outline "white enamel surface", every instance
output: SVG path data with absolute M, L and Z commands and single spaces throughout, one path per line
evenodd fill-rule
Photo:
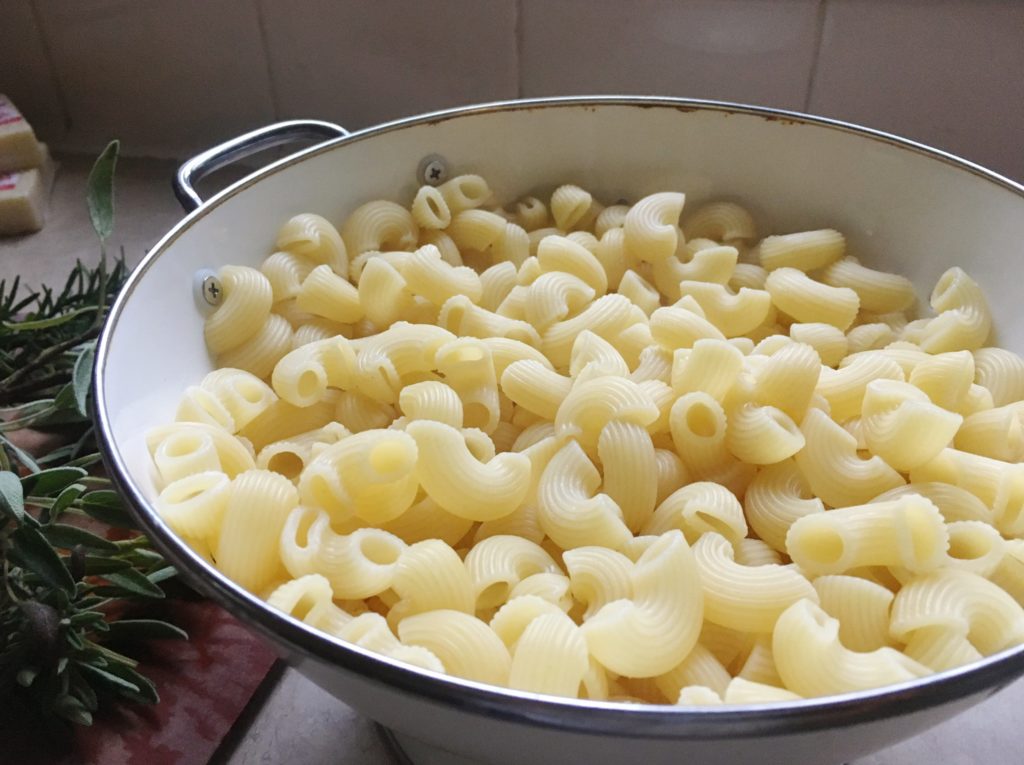
M 1024 314 L 1017 309 L 1019 289 L 1015 272 L 1024 238 L 1024 197 L 979 175 L 918 152 L 838 128 L 720 110 L 616 105 L 573 105 L 471 114 L 351 139 L 275 171 L 204 210 L 144 266 L 109 337 L 101 392 L 114 454 L 127 469 L 131 483 L 148 499 L 155 495 L 142 437 L 147 429 L 172 419 L 181 392 L 213 368 L 202 339 L 203 317 L 192 296 L 195 271 L 231 263 L 256 266 L 270 253 L 277 227 L 296 212 L 316 212 L 339 224 L 356 205 L 379 196 L 409 203 L 416 188 L 415 170 L 422 156 L 435 152 L 447 158 L 451 173 L 480 172 L 507 201 L 527 192 L 549 193 L 558 183 L 577 182 L 606 203 L 668 189 L 685 191 L 688 208 L 710 198 L 734 198 L 750 206 L 765 234 L 824 227 L 840 228 L 849 238 L 851 251 L 867 265 L 900 271 L 914 280 L 924 303 L 938 275 L 952 264 L 962 265 L 983 285 L 991 301 L 1002 345 L 1024 352 Z M 502 736 L 521 762 L 523 740 L 502 722 L 468 725 L 460 712 L 414 700 L 333 667 L 306 662 L 311 677 L 362 711 L 422 738 L 479 753 Z M 847 760 L 903 738 L 957 711 L 945 706 L 900 722 L 828 734 Z M 820 740 L 796 736 L 771 739 L 783 762 L 821 764 Z M 555 751 L 531 746 L 531 762 L 568 762 L 557 733 L 535 734 Z M 680 744 L 643 744 L 632 740 L 631 751 L 638 761 L 681 753 Z M 765 750 L 757 738 L 730 742 L 730 756 Z

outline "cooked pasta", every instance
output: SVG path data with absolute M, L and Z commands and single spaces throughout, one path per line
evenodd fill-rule
M 733 201 L 709 201 L 684 210 L 685 195 L 669 189 L 605 207 L 589 189 L 565 183 L 548 196 L 497 194 L 480 175 L 463 174 L 438 186 L 409 187 L 405 200 L 367 200 L 338 222 L 307 212 L 286 219 L 256 264 L 221 268 L 222 300 L 204 321 L 204 338 L 216 370 L 184 391 L 172 423 L 146 433 L 157 513 L 197 554 L 288 617 L 349 643 L 418 668 L 545 695 L 686 706 L 776 703 L 875 687 L 961 666 L 1024 641 L 1024 358 L 988 344 L 993 320 L 980 286 L 958 267 L 944 272 L 919 317 L 913 283 L 848 256 L 844 234 L 827 227 L 761 238 L 749 209 Z

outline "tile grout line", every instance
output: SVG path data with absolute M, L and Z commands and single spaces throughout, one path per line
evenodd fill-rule
M 265 62 L 269 93 L 274 121 L 278 121 L 282 119 L 278 93 L 271 58 L 270 48 L 266 28 L 266 22 L 260 0 L 252 0 L 255 9 L 262 50 Z
M 29 0 L 29 7 L 38 32 L 49 75 L 53 84 L 57 97 L 65 135 L 60 138 L 64 140 L 71 131 L 72 125 L 71 112 L 64 85 L 59 75 L 52 51 L 52 47 L 50 43 L 38 4 L 38 0 Z
M 522 32 L 523 28 L 522 11 L 522 0 L 515 0 L 514 7 L 515 12 L 513 33 L 514 37 L 515 70 L 516 72 L 516 99 L 523 99 L 523 69 L 522 65 L 523 57 L 523 45 Z
M 824 28 L 826 20 L 828 0 L 819 0 L 816 18 L 815 46 L 812 57 L 803 107 L 804 113 L 810 113 L 812 98 L 816 81 L 824 38 Z

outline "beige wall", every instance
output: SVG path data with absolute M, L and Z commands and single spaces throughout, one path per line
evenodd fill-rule
M 437 108 L 487 100 L 573 93 L 647 93 L 742 101 L 838 117 L 922 140 L 1024 181 L 1024 0 L 406 0 L 0 0 L 0 88 L 20 104 L 42 136 L 63 150 L 94 151 L 109 137 L 120 136 L 128 153 L 180 157 L 249 128 L 283 118 L 318 117 L 356 128 Z

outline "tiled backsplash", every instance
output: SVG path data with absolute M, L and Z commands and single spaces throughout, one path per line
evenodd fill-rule
M 246 129 L 283 118 L 318 117 L 356 128 L 403 116 L 461 104 L 519 97 L 596 93 L 660 94 L 739 101 L 823 114 L 887 130 L 947 149 L 1018 179 L 1024 179 L 1024 8 L 1022 0 L 429 0 L 83 0 L 1 0 L 0 89 L 18 102 L 42 135 L 59 149 L 95 152 L 108 137 L 120 136 L 129 154 L 182 157 Z

